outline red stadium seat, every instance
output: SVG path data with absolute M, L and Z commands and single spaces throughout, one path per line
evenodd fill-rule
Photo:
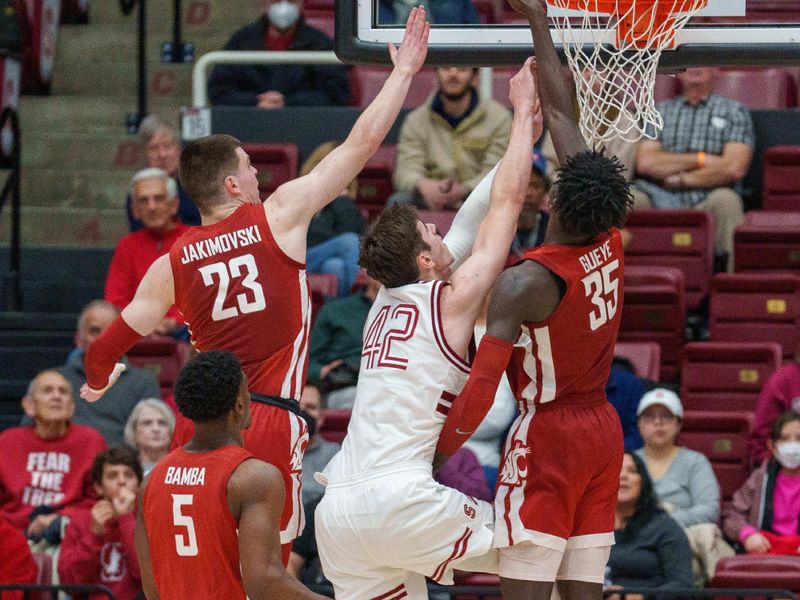
M 734 260 L 736 272 L 772 271 L 800 271 L 800 212 L 795 213 L 762 211 L 751 211 L 745 214 L 745 222 L 736 229 L 734 236 Z
M 311 293 L 312 326 L 322 306 L 327 299 L 336 297 L 338 290 L 338 281 L 336 275 L 325 273 L 314 273 L 307 276 Z
M 633 365 L 638 376 L 644 378 L 654 381 L 658 381 L 660 374 L 660 358 L 661 350 L 659 344 L 655 342 L 626 342 L 620 341 L 615 344 L 614 356 L 628 359 Z
M 723 96 L 739 101 L 751 109 L 778 109 L 796 106 L 796 89 L 788 71 L 779 67 L 774 68 L 750 69 L 724 69 L 719 71 L 715 92 Z
M 332 14 L 335 8 L 335 0 L 305 0 L 303 5 L 304 17 L 308 11 L 325 11 Z
M 661 357 L 660 381 L 674 381 L 678 373 L 678 360 L 679 352 L 685 342 L 685 329 L 686 321 L 684 276 L 682 271 L 668 267 L 652 267 L 632 266 L 625 269 L 625 295 L 619 340 L 625 342 L 656 342 L 660 345 Z
M 27 93 L 40 93 L 48 90 L 52 75 L 57 45 L 57 36 L 60 22 L 61 0 L 27 0 L 15 2 L 23 35 L 23 91 Z
M 686 410 L 717 411 L 754 411 L 758 395 L 764 382 L 782 364 L 780 345 L 773 343 L 732 343 L 699 342 L 687 344 L 682 351 L 681 381 L 681 399 Z
M 375 98 L 382 87 L 391 70 L 383 67 L 357 66 L 351 70 L 351 101 L 353 105 L 363 108 L 369 105 L 371 101 Z M 403 105 L 407 109 L 415 108 L 426 102 L 437 86 L 436 73 L 434 69 L 423 69 L 416 75 Z
M 497 588 L 501 585 L 498 575 L 483 573 L 469 573 L 463 572 L 461 573 L 456 573 L 454 579 L 456 586 L 484 587 Z M 460 594 L 455 596 L 454 600 L 479 600 L 479 597 L 471 594 Z M 502 600 L 501 595 L 481 595 L 480 600 Z
M 298 150 L 296 144 L 286 143 L 249 143 L 241 145 L 250 157 L 252 165 L 258 170 L 259 192 L 262 199 L 264 199 L 282 184 L 293 179 L 297 176 L 298 164 Z
M 367 210 L 369 220 L 373 219 L 384 208 L 386 201 L 393 192 L 392 175 L 394 171 L 397 150 L 395 145 L 382 145 L 378 150 L 368 161 L 357 178 L 358 184 L 358 191 L 356 202 L 360 208 Z
M 686 410 L 677 443 L 690 449 L 700 452 L 708 458 L 719 482 L 722 500 L 729 500 L 746 480 L 750 473 L 750 467 L 747 444 L 751 423 L 750 412 L 690 411 Z
M 444 237 L 449 230 L 456 215 L 456 211 L 446 210 L 437 211 L 425 210 L 418 210 L 418 216 L 421 221 L 426 224 L 431 223 L 435 225 L 440 236 Z
M 662 74 L 657 74 L 655 83 L 654 94 L 655 101 L 658 102 L 670 99 L 677 95 L 679 86 L 678 81 L 674 75 Z
M 516 73 L 518 69 L 512 68 L 493 68 L 492 75 L 492 96 L 494 100 L 508 107 L 512 107 L 509 98 L 510 80 Z
M 792 358 L 800 340 L 800 277 L 793 274 L 774 273 L 770 274 L 717 274 L 712 281 L 710 308 L 710 325 L 711 339 L 716 342 L 734 342 L 744 340 L 751 342 L 775 342 L 781 345 L 784 358 Z
M 743 554 L 731 557 L 723 558 L 717 563 L 716 572 L 709 586 L 715 588 L 762 588 L 785 589 L 796 593 L 800 591 L 800 556 Z
M 327 11 L 310 11 L 304 8 L 304 17 L 306 24 L 324 33 L 333 40 L 334 36 L 335 26 L 334 16 L 333 12 Z
M 714 258 L 714 228 L 712 215 L 706 211 L 650 209 L 633 211 L 629 216 L 626 227 L 632 235 L 632 240 L 625 252 L 626 266 L 658 266 L 679 268 L 684 272 L 686 287 L 686 305 L 688 309 L 696 309 L 700 307 L 709 290 Z
M 173 337 L 152 335 L 141 339 L 126 355 L 130 363 L 134 366 L 151 370 L 157 378 L 161 389 L 161 397 L 165 400 L 171 393 L 178 374 L 187 361 L 190 351 L 188 344 L 176 341 Z
M 481 23 L 488 24 L 498 23 L 501 22 L 503 13 L 503 0 L 471 0 L 479 16 Z
M 349 422 L 351 415 L 351 410 L 347 409 L 340 410 L 330 409 L 325 409 L 324 414 L 324 419 L 320 430 L 320 434 L 325 440 L 337 443 L 341 443 L 346 435 Z
M 800 212 L 800 160 L 800 144 L 769 147 L 763 155 L 762 205 L 765 210 L 772 211 L 789 211 Z

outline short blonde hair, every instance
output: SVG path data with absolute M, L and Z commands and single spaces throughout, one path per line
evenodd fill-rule
M 301 166 L 299 173 L 301 177 L 308 174 L 329 154 L 337 147 L 339 146 L 339 142 L 329 141 L 321 144 L 316 148 L 312 152 L 306 159 Z M 348 184 L 347 189 L 348 194 L 354 199 L 358 196 L 358 181 L 355 179 Z
M 167 404 L 161 400 L 156 398 L 148 398 L 140 401 L 136 404 L 129 417 L 124 428 L 124 438 L 125 444 L 131 448 L 136 449 L 135 436 L 136 427 L 140 414 L 144 408 L 152 408 L 162 413 L 168 424 L 171 438 L 175 428 L 175 416 Z

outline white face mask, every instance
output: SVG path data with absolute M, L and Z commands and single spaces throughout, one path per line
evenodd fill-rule
M 776 458 L 782 466 L 788 469 L 795 469 L 800 467 L 800 442 L 792 441 L 790 442 L 780 442 L 776 444 Z
M 270 22 L 274 27 L 280 31 L 284 31 L 289 29 L 298 21 L 300 14 L 300 9 L 298 5 L 288 1 L 284 0 L 273 4 L 269 7 L 267 15 Z

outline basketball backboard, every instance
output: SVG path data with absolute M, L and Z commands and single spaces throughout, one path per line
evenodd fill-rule
M 707 6 L 676 35 L 676 48 L 664 52 L 659 63 L 660 71 L 673 71 L 692 66 L 751 66 L 800 65 L 800 0 L 708 0 Z M 532 51 L 531 37 L 527 22 L 512 10 L 505 0 L 482 0 L 474 4 L 487 4 L 491 10 L 480 11 L 484 19 L 496 21 L 471 25 L 441 24 L 433 23 L 429 41 L 430 49 L 427 63 L 433 65 L 495 66 L 520 64 Z M 387 42 L 400 43 L 404 25 L 380 22 L 380 4 L 391 4 L 390 0 L 336 0 L 336 51 L 341 60 L 349 63 L 384 64 L 388 62 Z M 586 36 L 601 40 L 600 31 L 586 30 Z M 561 44 L 558 32 L 551 28 L 556 45 Z M 428 0 L 429 6 L 440 0 Z

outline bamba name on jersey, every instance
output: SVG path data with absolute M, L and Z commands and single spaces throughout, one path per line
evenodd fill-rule
M 181 259 L 181 264 L 187 264 L 200 259 L 209 258 L 222 253 L 229 252 L 230 250 L 258 243 L 262 241 L 261 233 L 255 224 L 246 228 L 240 229 L 196 242 L 183 247 L 183 253 Z
M 175 485 L 204 485 L 205 481 L 205 467 L 200 468 L 196 467 L 169 467 L 166 473 L 164 483 Z

